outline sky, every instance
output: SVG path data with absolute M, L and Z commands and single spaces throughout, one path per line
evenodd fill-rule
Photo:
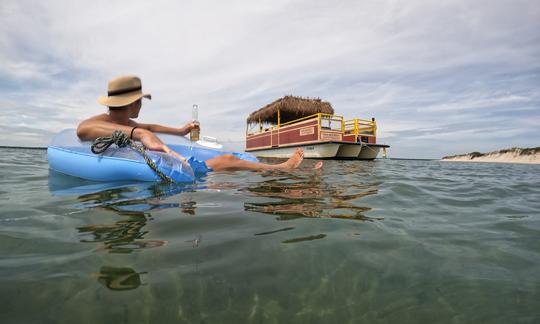
M 337 114 L 350 118 L 376 118 L 378 125 L 378 142 L 390 145 L 388 156 L 398 158 L 433 158 L 476 151 L 485 152 L 506 148 L 540 146 L 540 0 L 453 0 L 421 1 L 417 0 L 283 1 L 244 0 L 240 1 L 135 1 L 1 0 L 0 8 L 0 146 L 47 146 L 53 136 L 62 129 L 76 127 L 81 120 L 108 110 L 97 103 L 97 97 L 106 93 L 108 80 L 117 75 L 139 75 L 142 79 L 144 92 L 152 93 L 153 100 L 144 102 L 138 122 L 182 126 L 191 119 L 191 105 L 198 104 L 202 135 L 217 137 L 231 149 L 243 150 L 245 142 L 245 120 L 251 112 L 285 95 L 320 98 L 331 103 Z

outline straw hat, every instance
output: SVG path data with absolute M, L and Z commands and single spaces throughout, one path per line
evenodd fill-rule
M 112 79 L 108 84 L 108 96 L 99 96 L 98 102 L 103 105 L 110 107 L 120 107 L 128 105 L 144 97 L 151 100 L 151 94 L 142 94 L 142 86 L 140 78 L 135 76 L 120 76 Z

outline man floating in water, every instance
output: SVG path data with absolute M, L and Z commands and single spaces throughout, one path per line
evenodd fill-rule
M 143 94 L 141 80 L 135 76 L 122 76 L 112 79 L 108 84 L 108 96 L 100 96 L 98 100 L 100 104 L 109 107 L 109 111 L 82 121 L 77 128 L 77 135 L 82 140 L 94 140 L 99 137 L 110 136 L 115 130 L 119 130 L 126 134 L 133 140 L 140 141 L 148 150 L 162 151 L 172 155 L 182 160 L 186 160 L 183 156 L 172 150 L 155 135 L 156 132 L 182 136 L 186 135 L 194 128 L 199 127 L 198 122 L 193 121 L 180 128 L 175 128 L 154 124 L 146 124 L 138 123 L 133 120 L 138 117 L 142 104 L 142 98 L 152 99 L 150 94 Z M 273 170 L 289 171 L 295 169 L 302 163 L 304 156 L 303 150 L 298 148 L 288 160 L 279 164 L 267 164 L 242 160 L 231 154 L 225 154 L 205 161 L 208 170 L 221 171 L 252 170 L 254 171 Z M 315 168 L 322 168 L 322 162 L 318 162 Z

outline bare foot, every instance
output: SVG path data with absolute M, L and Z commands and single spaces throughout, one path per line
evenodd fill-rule
M 316 170 L 318 170 L 322 168 L 323 166 L 323 161 L 318 161 L 320 162 L 317 162 L 313 169 Z
M 296 168 L 302 163 L 304 156 L 304 152 L 301 148 L 297 148 L 293 155 L 287 161 L 283 163 L 278 165 L 278 169 L 284 170 L 286 171 L 291 170 Z

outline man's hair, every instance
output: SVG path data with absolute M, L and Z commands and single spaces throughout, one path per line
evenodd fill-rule
M 139 101 L 142 101 L 142 98 L 139 99 L 127 105 L 118 107 L 110 107 L 109 105 L 109 111 L 115 111 L 125 109 L 127 109 L 129 106 L 130 105 Z
M 142 101 L 142 98 L 139 99 L 127 105 L 118 107 L 110 107 L 109 105 L 109 111 L 115 111 L 125 109 L 127 109 L 130 105 L 139 101 Z
M 109 111 L 116 111 L 120 110 L 127 109 L 128 105 L 124 106 L 118 107 L 109 107 Z

